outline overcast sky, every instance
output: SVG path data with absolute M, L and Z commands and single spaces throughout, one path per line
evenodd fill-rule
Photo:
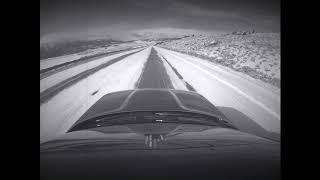
M 83 32 L 94 33 L 108 29 L 112 29 L 112 32 L 125 31 L 154 28 L 172 28 L 195 29 L 206 31 L 220 31 L 227 32 L 244 29 L 254 29 L 265 32 L 280 32 L 280 2 L 271 0 L 108 0 L 68 1 L 40 0 L 40 37 L 49 33 L 66 32 Z

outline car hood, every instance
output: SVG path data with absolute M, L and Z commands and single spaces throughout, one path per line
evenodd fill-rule
M 101 150 L 105 152 L 109 150 L 121 149 L 126 150 L 132 149 L 147 150 L 151 149 L 154 150 L 182 148 L 184 147 L 193 148 L 218 148 L 216 149 L 227 147 L 230 145 L 235 146 L 242 146 L 251 148 L 253 146 L 258 146 L 262 148 L 269 147 L 276 148 L 273 150 L 278 150 L 280 143 L 260 137 L 238 131 L 233 129 L 216 127 L 212 127 L 204 125 L 180 124 L 171 123 L 167 125 L 150 123 L 141 125 L 135 124 L 106 127 L 87 130 L 77 131 L 69 133 L 54 140 L 44 143 L 40 145 L 40 153 L 61 152 L 68 152 L 72 151 L 81 152 L 83 149 L 86 152 L 91 151 L 95 151 L 97 152 Z M 156 147 L 149 147 L 146 143 L 147 139 L 150 135 L 154 137 L 158 137 Z M 277 151 L 272 151 L 273 153 L 277 153 Z M 160 134 L 164 137 L 161 139 Z M 113 144 L 113 147 L 108 145 Z
M 52 141 L 40 144 L 41 179 L 112 179 L 127 178 L 150 179 L 159 178 L 166 179 L 170 177 L 179 178 L 192 177 L 199 178 L 203 176 L 218 179 L 280 179 L 280 143 L 252 135 L 219 125 L 199 124 L 191 123 L 195 121 L 166 121 L 161 122 L 143 121 L 142 123 L 120 124 L 113 124 L 106 126 L 92 126 L 93 128 L 70 131 L 64 135 Z M 81 123 L 85 123 L 107 115 L 145 111 L 168 112 L 173 111 L 200 114 L 219 118 L 212 118 L 220 122 L 222 115 L 217 108 L 200 95 L 196 93 L 176 90 L 158 90 L 149 89 L 147 90 L 131 90 L 108 94 L 103 97 L 96 103 L 75 123 L 74 128 Z
M 275 179 L 279 178 L 280 162 L 280 143 L 255 136 L 232 129 L 199 125 L 171 124 L 163 129 L 163 127 L 153 127 L 153 137 L 146 137 L 146 128 L 142 128 L 136 125 L 107 127 L 81 131 L 72 132 L 56 140 L 45 143 L 41 145 L 40 150 L 41 175 L 45 177 L 44 179 L 57 178 L 75 178 L 80 175 L 83 178 L 86 174 L 90 174 L 90 178 L 109 177 L 125 177 L 136 176 L 151 177 L 155 175 L 161 177 L 165 175 L 160 171 L 169 172 L 178 176 L 213 175 L 217 178 L 256 178 L 261 179 L 261 176 Z M 158 135 L 165 133 L 172 132 L 163 139 Z M 150 142 L 157 142 L 156 146 L 152 145 L 150 147 Z
M 148 111 L 180 111 L 191 112 L 209 115 L 217 117 L 221 117 L 225 118 L 223 114 L 212 104 L 199 94 L 194 92 L 188 91 L 168 89 L 138 89 L 134 90 L 129 90 L 110 93 L 104 96 L 92 106 L 91 106 L 87 112 L 82 115 L 75 125 L 82 122 L 95 117 L 110 114 L 127 112 Z

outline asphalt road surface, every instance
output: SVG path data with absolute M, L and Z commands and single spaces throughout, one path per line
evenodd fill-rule
M 147 88 L 161 88 L 174 89 L 174 88 L 168 75 L 161 59 L 158 55 L 156 51 L 152 48 L 150 55 L 145 65 L 142 75 L 141 75 L 139 80 L 136 85 L 136 88 L 140 89 Z

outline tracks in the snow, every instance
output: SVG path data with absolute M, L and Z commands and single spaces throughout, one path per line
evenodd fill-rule
M 109 56 L 126 51 L 137 49 L 140 49 L 138 48 L 132 48 L 128 49 L 116 51 L 106 53 L 93 55 L 88 57 L 84 57 L 79 59 L 67 62 L 52 66 L 48 68 L 42 69 L 40 71 L 40 80 L 57 73 L 73 67 L 99 59 L 104 57 Z
M 115 63 L 129 56 L 139 52 L 143 50 L 142 48 L 142 50 L 124 55 L 111 60 L 105 63 L 91 69 L 89 69 L 76 75 L 65 80 L 47 89 L 40 93 L 40 105 L 41 105 L 46 102 L 54 96 L 66 88 L 76 83 L 94 73 Z

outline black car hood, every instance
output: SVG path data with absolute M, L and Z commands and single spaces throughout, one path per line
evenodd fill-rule
M 138 121 L 126 124 L 109 124 L 105 126 L 94 124 L 89 128 L 79 129 L 72 131 L 52 141 L 47 142 L 40 145 L 41 179 L 116 179 L 123 178 L 152 179 L 159 178 L 166 179 L 170 177 L 175 179 L 189 177 L 193 179 L 198 179 L 204 176 L 213 179 L 280 179 L 280 143 L 245 133 L 219 124 L 221 119 L 216 117 L 223 117 L 217 108 L 200 95 L 196 93 L 176 90 L 155 90 L 149 89 L 147 90 L 136 90 L 124 91 L 105 95 L 96 103 L 77 121 L 73 127 L 79 126 L 88 122 L 95 122 L 97 118 L 115 114 L 121 114 L 144 111 L 156 111 L 192 113 L 213 117 L 212 123 L 208 124 L 194 123 L 196 121 L 166 121 L 156 122 L 144 120 L 140 124 Z
M 135 90 L 129 90 L 112 93 L 108 94 L 104 96 L 91 107 L 89 109 L 75 124 L 75 125 L 84 121 L 91 118 L 103 115 L 110 114 L 127 112 L 146 111 L 181 111 L 199 113 L 213 116 L 224 117 L 224 116 L 218 109 L 199 94 L 194 92 L 180 90 L 166 89 L 137 89 Z

